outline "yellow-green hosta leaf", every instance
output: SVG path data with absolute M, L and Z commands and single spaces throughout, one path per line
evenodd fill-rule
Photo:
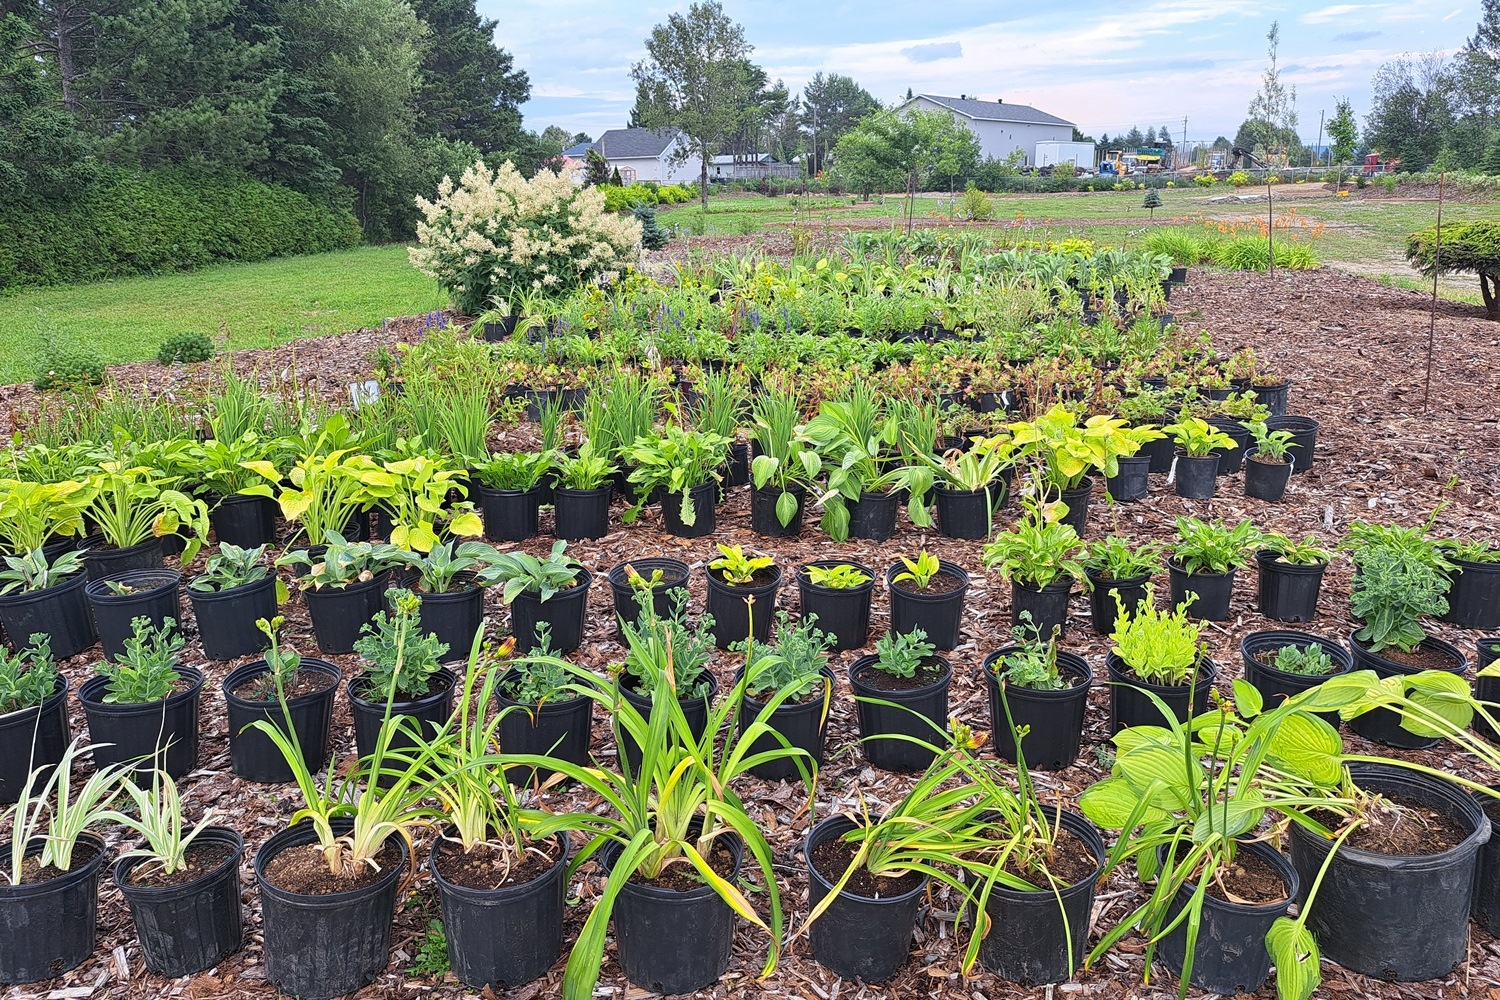
M 482 517 L 478 514 L 473 512 L 468 512 L 460 515 L 448 523 L 448 531 L 455 536 L 464 537 L 476 537 L 482 535 L 484 529 Z
M 1441 718 L 1458 731 L 1467 729 L 1473 719 L 1474 711 L 1469 682 L 1460 675 L 1444 671 L 1425 671 L 1405 678 L 1408 697 L 1413 704 Z M 1440 737 L 1452 731 L 1404 713 L 1402 728 L 1420 737 Z
M 1116 758 L 1116 771 L 1133 785 L 1140 794 L 1148 795 L 1152 805 L 1169 811 L 1184 809 L 1191 803 L 1204 778 L 1203 769 L 1197 762 L 1186 763 L 1180 751 L 1162 747 L 1141 747 Z
M 1267 751 L 1270 761 L 1276 766 L 1290 773 L 1324 786 L 1335 786 L 1341 781 L 1343 744 L 1337 730 L 1317 716 L 1301 712 L 1295 712 L 1288 715 L 1277 724 L 1268 742 Z
M 1321 982 L 1319 950 L 1316 941 L 1310 931 L 1296 920 L 1283 916 L 1276 919 L 1266 936 L 1265 945 L 1276 968 L 1276 987 L 1279 1000 L 1308 1000 Z
M 1095 824 L 1106 829 L 1123 829 L 1140 803 L 1141 797 L 1124 778 L 1112 777 L 1096 782 L 1081 794 L 1078 801 L 1079 809 Z M 1138 818 L 1139 822 L 1148 823 L 1165 818 L 1167 814 L 1157 809 L 1148 806 Z

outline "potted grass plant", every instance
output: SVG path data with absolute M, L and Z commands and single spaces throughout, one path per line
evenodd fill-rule
M 129 762 L 138 772 L 158 767 L 174 778 L 182 778 L 198 765 L 200 697 L 204 679 L 202 671 L 180 664 L 180 655 L 186 641 L 171 618 L 158 626 L 138 617 L 133 634 L 116 660 L 96 664 L 97 675 L 79 686 L 78 697 L 88 723 L 96 766 L 102 769 Z
M 1227 620 L 1236 571 L 1265 542 L 1266 536 L 1251 520 L 1243 519 L 1232 527 L 1222 521 L 1207 522 L 1191 516 L 1180 516 L 1176 518 L 1177 540 L 1172 546 L 1168 567 L 1172 605 L 1185 605 L 1192 616 L 1212 621 Z
M 262 719 L 274 726 L 286 719 L 296 729 L 297 745 L 309 755 L 303 764 L 313 773 L 322 768 L 328 758 L 330 727 L 335 697 L 342 674 L 337 666 L 325 660 L 303 657 L 280 644 L 279 633 L 285 619 L 279 616 L 259 619 L 255 624 L 263 639 L 264 657 L 231 671 L 221 684 L 228 714 L 231 767 L 235 774 L 251 782 L 282 783 L 294 780 L 293 772 L 287 768 L 278 748 L 252 723 Z
M 559 538 L 546 557 L 539 559 L 525 552 L 497 553 L 489 557 L 487 566 L 477 577 L 483 586 L 502 585 L 502 601 L 510 607 L 516 652 L 523 655 L 533 649 L 537 625 L 544 621 L 550 626 L 553 646 L 560 653 L 571 653 L 582 644 L 587 607 L 587 595 L 592 579 L 590 572 L 566 552 L 567 542 Z
M 47 769 L 56 765 L 69 742 L 69 727 L 66 696 L 69 683 L 59 670 L 45 632 L 29 636 L 29 644 L 12 651 L 0 645 L 0 804 L 14 803 L 32 773 L 40 771 L 42 781 L 47 778 Z
M 1205 707 L 1218 670 L 1200 638 L 1201 627 L 1190 620 L 1184 604 L 1167 613 L 1156 610 L 1153 585 L 1148 584 L 1146 598 L 1133 613 L 1119 609 L 1111 639 L 1114 645 L 1106 658 L 1110 687 L 1111 733 L 1137 725 L 1151 725 L 1158 713 L 1156 704 L 1165 705 L 1180 720 Z
M 855 693 L 861 746 L 871 765 L 888 771 L 907 772 L 919 771 L 931 764 L 933 739 L 944 742 L 943 728 L 948 718 L 948 700 L 951 668 L 919 626 L 904 634 L 889 630 L 875 645 L 875 653 L 857 658 L 849 668 L 849 680 Z
M 983 548 L 983 556 L 986 567 L 997 571 L 1011 583 L 1011 618 L 1013 627 L 1026 615 L 1044 634 L 1062 636 L 1066 631 L 1068 603 L 1074 583 L 1086 576 L 1080 558 L 1082 543 L 1073 524 L 1061 519 L 1061 513 L 1054 504 L 1030 505 L 1022 517 L 1010 531 L 1000 533 Z

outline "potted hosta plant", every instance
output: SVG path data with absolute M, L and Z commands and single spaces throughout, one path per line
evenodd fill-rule
M 349 542 L 334 531 L 325 536 L 326 548 L 320 556 L 314 556 L 307 550 L 292 550 L 277 559 L 276 566 L 299 567 L 298 580 L 320 650 L 330 655 L 354 652 L 356 641 L 362 630 L 385 607 L 391 569 L 417 564 L 420 556 L 387 543 Z
M 351 454 L 358 441 L 348 440 L 347 422 L 341 415 L 329 419 L 311 445 L 284 474 L 272 462 L 260 460 L 248 464 L 266 481 L 245 490 L 247 495 L 275 498 L 283 516 L 298 527 L 289 542 L 300 538 L 315 549 L 333 535 L 352 541 L 369 539 L 369 522 L 364 513 L 370 499 L 361 479 L 361 473 L 375 464 L 367 456 Z M 332 447 L 338 443 L 348 447 Z
M 523 541 L 538 534 L 538 510 L 541 504 L 543 478 L 552 470 L 555 457 L 552 452 L 506 452 L 492 454 L 476 465 L 472 471 L 483 521 L 485 538 L 490 541 Z
M 1185 417 L 1162 429 L 1176 441 L 1178 448 L 1172 471 L 1178 496 L 1193 499 L 1212 499 L 1216 490 L 1219 458 L 1214 449 L 1234 447 L 1235 442 L 1231 437 L 1197 417 Z
M 635 623 L 623 623 L 627 652 L 615 673 L 619 695 L 639 712 L 650 715 L 651 699 L 662 691 L 657 682 L 658 675 L 667 674 L 670 688 L 680 705 L 681 715 L 694 739 L 700 738 L 712 715 L 712 704 L 720 686 L 711 669 L 714 621 L 711 615 L 701 615 L 693 626 L 688 624 L 686 591 L 674 591 L 673 611 L 668 617 L 657 616 L 653 608 L 643 608 Z M 635 768 L 641 767 L 640 747 L 629 728 L 616 731 L 616 746 L 622 761 Z
M 1500 629 L 1500 547 L 1481 541 L 1444 540 L 1438 543 L 1447 558 L 1456 567 L 1451 576 L 1451 583 L 1447 598 L 1449 609 L 1442 619 L 1461 628 L 1472 629 Z
M 0 553 L 5 567 L 0 569 L 0 625 L 15 643 L 35 633 L 48 634 L 53 654 L 64 659 L 77 655 L 96 641 L 97 635 L 84 590 L 88 581 L 81 552 L 71 551 L 69 539 L 83 534 L 83 513 L 93 495 L 90 486 L 79 482 L 36 483 L 0 477 Z M 57 552 L 48 542 L 55 538 L 62 538 L 65 549 Z
M 361 759 L 370 758 L 382 744 L 388 749 L 403 750 L 412 745 L 411 731 L 441 727 L 452 715 L 455 675 L 441 666 L 448 647 L 429 634 L 423 633 L 419 625 L 420 602 L 413 592 L 398 589 L 391 592 L 391 610 L 380 612 L 364 629 L 364 633 L 354 647 L 368 667 L 348 682 L 347 689 L 352 708 L 357 749 Z M 398 725 L 393 733 L 383 732 L 390 725 Z
M 686 587 L 690 572 L 688 564 L 680 560 L 668 557 L 648 557 L 619 564 L 612 568 L 607 575 L 611 587 L 616 617 L 616 635 L 624 637 L 618 626 L 622 622 L 635 620 L 646 603 L 650 603 L 658 617 L 671 614 L 671 591 Z
M 1289 453 L 1292 435 L 1289 431 L 1269 431 L 1263 421 L 1254 421 L 1246 424 L 1254 440 L 1254 447 L 1245 453 L 1245 492 L 1247 496 L 1272 502 L 1282 501 L 1294 468 Z
M 992 530 L 994 512 L 1004 505 L 1009 495 L 1015 445 L 1008 434 L 977 437 L 967 450 L 951 449 L 938 456 L 922 452 L 913 454 L 918 464 L 909 466 L 904 480 L 912 498 L 908 508 L 913 521 L 919 528 L 933 524 L 921 500 L 930 492 L 935 501 L 937 530 L 945 537 L 974 540 L 988 537 Z
M 466 498 L 468 490 L 463 471 L 449 466 L 444 458 L 413 448 L 411 443 L 397 440 L 394 456 L 377 465 L 373 462 L 357 464 L 354 472 L 370 501 L 389 518 L 388 542 L 404 552 L 426 553 L 446 538 L 474 538 L 483 534 L 483 520 L 468 500 L 451 501 L 451 494 Z
M 247 549 L 222 541 L 217 551 L 208 557 L 204 571 L 189 582 L 187 591 L 197 624 L 204 655 L 213 660 L 227 660 L 256 653 L 265 648 L 265 635 L 257 625 L 260 620 L 273 618 L 284 588 L 265 561 L 265 545 Z
M 432 634 L 449 647 L 450 659 L 464 659 L 484 623 L 484 589 L 478 576 L 496 557 L 496 551 L 487 544 L 475 541 L 455 544 L 451 541 L 441 541 L 424 554 L 415 565 L 419 575 L 413 584 L 420 603 L 420 627 L 423 632 Z
M 622 520 L 632 524 L 647 501 L 658 494 L 661 499 L 664 526 L 668 533 L 680 537 L 702 537 L 713 533 L 716 527 L 715 506 L 718 490 L 719 473 L 729 442 L 728 438 L 712 432 L 687 430 L 669 423 L 658 432 L 640 437 L 623 452 L 634 467 L 629 477 L 638 499 Z
M 261 495 L 259 488 L 267 476 L 251 467 L 251 463 L 266 462 L 274 472 L 274 460 L 267 454 L 271 444 L 251 429 L 228 441 L 216 437 L 189 445 L 182 462 L 183 471 L 200 479 L 206 493 L 205 502 L 210 503 L 209 522 L 220 544 L 228 543 L 245 549 L 271 544 L 275 539 L 277 505 L 271 498 Z
M 534 647 L 537 624 L 545 621 L 549 625 L 555 650 L 565 654 L 578 649 L 582 642 L 587 606 L 587 595 L 593 576 L 578 561 L 566 553 L 567 542 L 559 538 L 545 558 L 539 559 L 525 552 L 497 553 L 489 558 L 487 567 L 478 575 L 479 582 L 485 586 L 503 585 L 502 599 L 511 609 L 516 653 L 525 654 Z
M 617 467 L 612 460 L 595 452 L 591 444 L 586 441 L 576 456 L 562 455 L 556 459 L 556 484 L 553 490 L 555 517 L 554 533 L 559 539 L 571 540 L 601 538 L 608 533 L 610 499 L 613 487 L 610 477 Z
M 124 643 L 134 631 L 133 622 L 138 618 L 144 618 L 157 626 L 169 618 L 177 622 L 182 617 L 179 589 L 182 579 L 180 571 L 163 569 L 131 570 L 111 576 L 90 580 L 84 591 L 89 600 L 105 658 L 111 659 L 123 651 Z
M 1132 613 L 1119 612 L 1111 639 L 1114 645 L 1105 659 L 1111 685 L 1110 692 L 1111 733 L 1137 725 L 1153 725 L 1160 714 L 1157 704 L 1163 705 L 1181 721 L 1207 706 L 1208 696 L 1218 671 L 1200 639 L 1200 626 L 1190 621 L 1185 605 L 1170 612 L 1157 611 L 1154 602 L 1154 587 L 1148 584 L 1146 600 Z
M 191 562 L 209 531 L 207 506 L 176 488 L 177 480 L 145 466 L 131 465 L 128 460 L 102 460 L 88 479 L 91 498 L 85 512 L 99 533 L 84 542 L 85 564 L 91 581 L 138 569 L 157 569 L 163 565 L 162 537 L 187 531 L 189 540 L 182 554 L 183 565 Z
M 495 699 L 498 709 L 500 749 L 509 754 L 543 755 L 570 761 L 581 766 L 588 766 L 594 704 L 603 685 L 595 676 L 550 653 L 550 627 L 544 621 L 537 626 L 537 645 L 531 654 L 513 659 L 495 687 Z M 527 769 L 524 782 L 512 777 L 513 783 L 528 785 L 546 781 L 553 773 L 550 768 Z
M 876 653 L 855 659 L 848 676 L 856 697 L 861 745 L 867 760 L 875 767 L 890 771 L 907 772 L 924 770 L 933 760 L 933 741 L 944 742 L 943 728 L 948 718 L 948 693 L 952 669 L 919 627 L 907 633 L 888 632 L 875 644 Z
M 45 632 L 30 635 L 29 644 L 12 651 L 0 644 L 0 804 L 10 804 L 16 801 L 28 779 L 35 772 L 40 772 L 40 780 L 47 780 L 47 770 L 59 761 L 69 742 L 69 728 L 66 697 L 69 684 L 58 669 Z
M 1323 577 L 1332 555 L 1331 551 L 1319 545 L 1314 537 L 1308 536 L 1298 543 L 1279 533 L 1267 533 L 1262 540 L 1262 547 L 1255 555 L 1258 572 L 1258 606 L 1262 614 L 1271 619 L 1286 622 L 1303 622 L 1312 620 L 1317 615 L 1317 602 Z
M 1020 454 L 1034 458 L 1036 462 L 1036 478 L 1045 500 L 1059 499 L 1068 507 L 1063 520 L 1081 536 L 1086 529 L 1089 500 L 1093 486 L 1091 471 L 1103 473 L 1107 477 L 1117 477 L 1119 457 L 1135 455 L 1143 443 L 1141 432 L 1128 429 L 1126 420 L 1101 414 L 1089 417 L 1082 424 L 1074 411 L 1060 404 L 1056 404 L 1032 421 L 1012 423 L 1009 427 L 1013 444 Z
M 1086 545 L 1082 562 L 1090 594 L 1091 624 L 1095 631 L 1106 636 L 1113 633 L 1117 610 L 1122 605 L 1129 614 L 1145 599 L 1146 585 L 1162 568 L 1166 547 L 1163 542 L 1149 541 L 1134 546 L 1126 536 L 1111 535 Z
M 751 527 L 756 533 L 771 536 L 794 537 L 800 533 L 807 492 L 821 471 L 821 457 L 803 433 L 800 424 L 801 411 L 795 395 L 789 392 L 764 391 L 756 398 L 753 409 L 754 419 L 751 435 L 758 452 L 751 460 Z
M 774 609 L 782 575 L 772 557 L 759 555 L 747 555 L 741 547 L 718 544 L 719 557 L 709 562 L 706 569 L 708 583 L 707 612 L 712 617 L 715 646 L 728 650 L 735 644 L 753 636 L 757 643 L 769 644 Z
M 1206 522 L 1195 517 L 1179 516 L 1176 521 L 1178 539 L 1171 549 L 1168 568 L 1172 605 L 1185 605 L 1191 616 L 1212 621 L 1227 620 L 1236 571 L 1263 543 L 1266 537 L 1252 521 L 1243 519 L 1231 527 L 1222 521 Z
M 113 809 L 108 818 L 137 833 L 145 844 L 121 855 L 114 865 L 112 878 L 129 905 L 147 968 L 157 975 L 176 978 L 210 969 L 241 948 L 243 937 L 240 872 L 244 843 L 239 833 L 229 827 L 209 825 L 215 810 L 207 809 L 199 822 L 188 829 L 176 783 L 162 771 L 153 771 L 150 788 L 143 788 L 127 779 L 122 789 L 134 806 L 133 815 Z
M 896 451 L 898 427 L 894 415 L 882 411 L 874 389 L 861 382 L 852 382 L 838 397 L 821 402 L 818 414 L 806 426 L 806 434 L 820 450 L 827 473 L 828 488 L 817 500 L 824 511 L 821 527 L 839 543 L 853 537 L 885 542 L 894 534 L 899 500 L 897 490 L 906 479 Z
M 958 644 L 969 577 L 964 569 L 921 550 L 914 560 L 903 556 L 887 570 L 886 581 L 891 603 L 891 631 L 903 633 L 920 627 L 938 650 L 951 650 Z
M 123 652 L 113 661 L 96 664 L 97 675 L 81 685 L 77 693 L 88 723 L 96 767 L 101 769 L 128 762 L 143 772 L 155 767 L 181 779 L 198 765 L 200 693 L 205 679 L 200 670 L 180 665 L 180 653 L 186 641 L 171 618 L 158 626 L 141 617 Z
M 818 628 L 815 614 L 793 624 L 785 611 L 777 613 L 776 646 L 762 647 L 747 639 L 745 664 L 736 680 L 743 679 L 745 690 L 737 722 L 742 730 L 748 729 L 755 720 L 762 717 L 771 731 L 747 749 L 751 755 L 785 746 L 802 751 L 806 756 L 780 757 L 749 768 L 750 773 L 763 779 L 780 781 L 800 778 L 811 786 L 811 776 L 822 766 L 826 731 L 835 679 L 827 659 L 832 640 Z
M 281 646 L 277 636 L 284 620 L 280 616 L 259 619 L 255 624 L 263 639 L 264 657 L 231 671 L 221 684 L 227 707 L 231 766 L 236 775 L 252 782 L 283 783 L 295 778 L 274 743 L 252 723 L 262 719 L 272 726 L 288 724 L 295 730 L 297 744 L 307 756 L 303 763 L 310 772 L 320 770 L 328 758 L 330 725 L 334 701 L 342 673 L 336 665 L 323 660 L 302 657 L 293 650 Z
M 1019 760 L 1017 741 L 1024 742 L 1024 758 L 1030 767 L 1053 771 L 1070 766 L 1078 756 L 1092 677 L 1091 668 L 1081 655 L 1057 649 L 1059 629 L 1046 632 L 1023 611 L 1020 622 L 1012 628 L 1013 641 L 985 658 L 982 668 L 989 696 L 990 716 L 996 754 L 1013 764 Z
M 1011 583 L 1012 626 L 1018 625 L 1026 615 L 1043 634 L 1062 636 L 1066 630 L 1068 603 L 1074 583 L 1084 578 L 1084 570 L 1079 558 L 1082 543 L 1072 524 L 1060 518 L 1060 512 L 1051 504 L 1031 505 L 1012 530 L 1000 533 L 984 547 L 983 556 L 987 568 L 996 570 Z
M 875 579 L 872 571 L 863 565 L 835 559 L 812 561 L 802 566 L 797 573 L 801 613 L 804 618 L 817 618 L 820 628 L 831 641 L 830 651 L 840 651 L 863 648 L 869 634 L 871 602 Z

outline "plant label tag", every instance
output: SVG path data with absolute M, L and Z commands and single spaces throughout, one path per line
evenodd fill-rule
M 378 381 L 372 379 L 361 382 L 351 382 L 348 387 L 352 403 L 357 411 L 363 405 L 376 403 L 380 396 L 380 389 Z
M 1178 457 L 1174 456 L 1165 482 L 1169 485 L 1172 485 L 1175 480 L 1175 473 L 1178 461 Z

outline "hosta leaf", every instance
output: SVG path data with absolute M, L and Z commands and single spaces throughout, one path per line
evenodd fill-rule
M 1294 712 L 1286 716 L 1275 728 L 1268 742 L 1267 750 L 1270 761 L 1285 771 L 1325 786 L 1337 785 L 1342 777 L 1342 742 L 1337 730 L 1317 716 L 1301 712 Z

